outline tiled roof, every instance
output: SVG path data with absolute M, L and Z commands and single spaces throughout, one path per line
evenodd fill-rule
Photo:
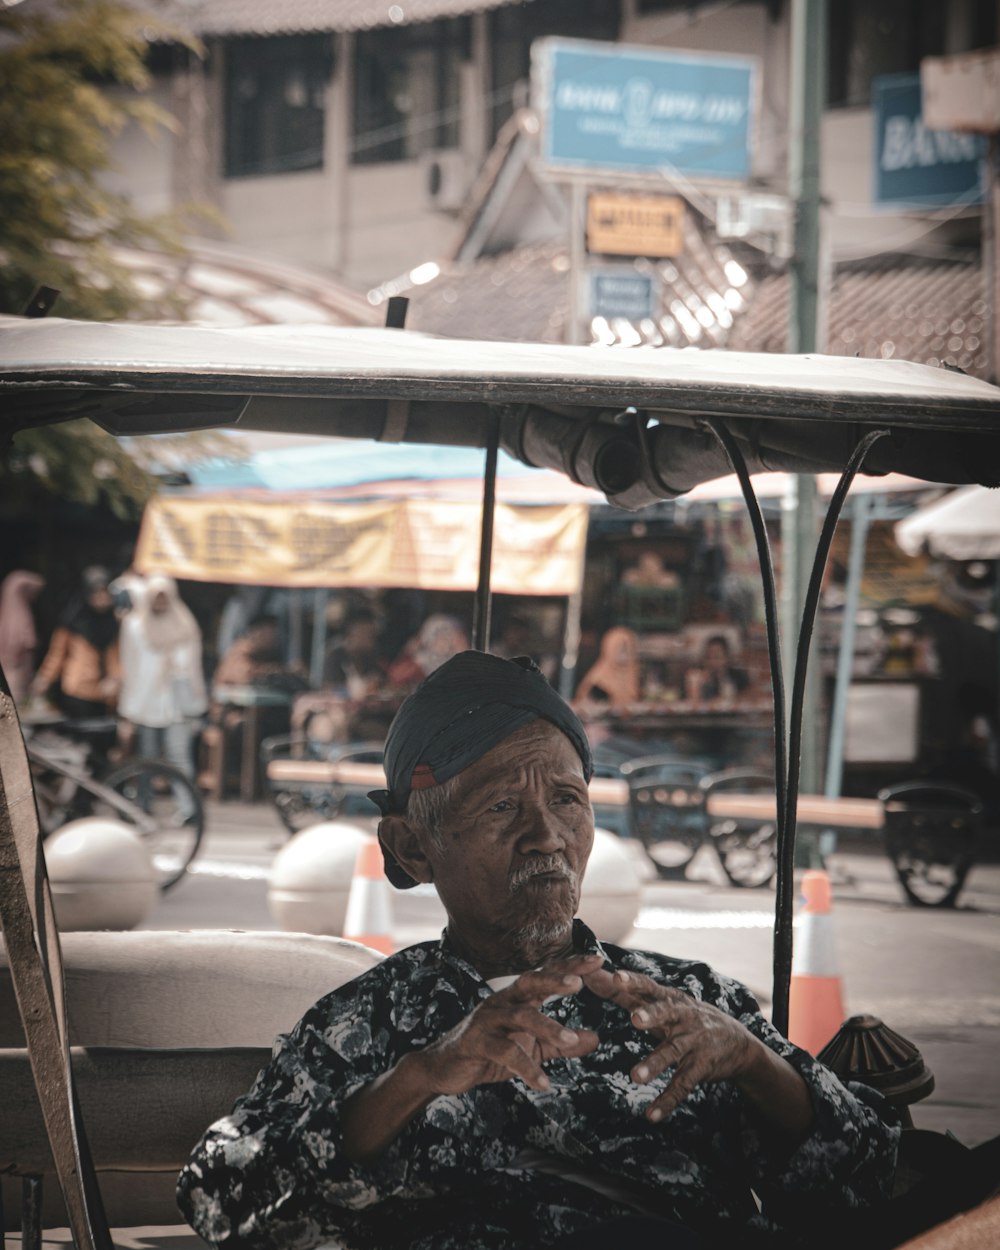
M 551 342 L 566 342 L 570 307 L 569 262 L 564 244 L 550 242 L 520 248 L 465 265 L 449 264 L 435 281 L 408 291 L 411 303 L 407 324 L 411 328 L 456 337 Z M 723 346 L 734 319 L 743 309 L 751 285 L 748 276 L 724 244 L 707 241 L 695 212 L 686 214 L 684 254 L 674 260 L 636 262 L 634 269 L 653 276 L 660 306 L 655 318 L 636 323 L 621 319 L 594 318 L 590 324 L 590 341 L 622 345 Z
M 163 20 L 203 36 L 239 35 L 252 36 L 349 31 L 414 24 L 490 10 L 531 0 L 142 0 L 141 6 Z
M 977 264 L 895 258 L 878 265 L 841 267 L 834 276 L 828 319 L 828 341 L 823 350 L 830 354 L 903 359 L 934 365 L 946 364 L 986 379 L 988 375 L 986 337 L 988 330 L 981 269 Z M 682 259 L 645 264 L 645 270 L 659 276 L 662 308 L 656 322 L 592 321 L 591 340 L 623 345 L 644 343 L 781 352 L 787 351 L 788 275 L 748 276 L 738 287 L 732 280 L 745 270 L 727 248 L 690 225 Z M 550 243 L 522 248 L 464 266 L 450 265 L 432 283 L 410 290 L 411 308 L 407 324 L 412 328 L 455 337 L 565 342 L 569 307 L 568 259 L 564 246 Z
M 838 267 L 834 277 L 828 313 L 827 353 L 839 355 L 858 355 L 868 358 L 899 358 L 932 365 L 947 364 L 984 379 L 988 377 L 987 348 L 988 322 L 982 270 L 978 264 L 894 257 L 874 263 Z M 726 345 L 733 350 L 786 351 L 789 286 L 788 275 L 771 275 L 759 279 L 746 313 L 738 319 Z

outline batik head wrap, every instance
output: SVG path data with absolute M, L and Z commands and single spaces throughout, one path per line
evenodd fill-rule
M 538 718 L 548 720 L 567 735 L 580 756 L 587 781 L 594 772 L 590 746 L 579 718 L 527 656 L 510 660 L 476 651 L 464 651 L 453 657 L 425 679 L 401 705 L 387 734 L 384 758 L 387 788 L 369 793 L 383 815 L 405 813 L 411 791 L 431 788 L 456 776 L 521 727 Z M 416 884 L 383 846 L 387 877 L 397 888 L 408 888 Z

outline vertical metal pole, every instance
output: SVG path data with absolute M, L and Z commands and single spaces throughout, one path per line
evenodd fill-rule
M 826 54 L 827 0 L 793 0 L 789 165 L 790 195 L 795 206 L 795 234 L 790 305 L 789 344 L 792 353 L 812 353 L 819 347 L 821 281 L 820 276 L 821 121 L 826 92 Z M 783 652 L 790 663 L 796 652 L 790 641 L 798 636 L 811 560 L 817 544 L 817 491 L 814 477 L 797 475 L 782 515 L 783 632 L 788 644 Z M 807 683 L 801 752 L 801 787 L 804 792 L 817 790 L 820 780 L 818 725 L 818 679 L 813 665 Z
M 567 341 L 572 344 L 587 344 L 591 337 L 584 334 L 583 327 L 585 319 L 584 310 L 585 297 L 584 284 L 586 273 L 585 234 L 586 189 L 582 183 L 575 181 L 570 185 L 569 257 L 570 261 L 569 280 L 570 286 L 568 312 Z
M 326 588 L 318 588 L 314 590 L 313 603 L 313 623 L 310 659 L 310 684 L 315 689 L 320 689 L 322 685 L 327 636 L 327 625 L 326 612 L 330 591 Z
M 567 701 L 571 700 L 575 691 L 581 633 L 581 619 L 583 595 L 583 584 L 586 559 L 587 535 L 585 534 L 581 550 L 579 576 L 576 590 L 569 596 L 567 601 L 563 640 L 562 655 L 557 684 L 559 692 Z M 590 513 L 588 508 L 587 517 L 587 525 L 589 531 Z
M 495 511 L 497 463 L 499 446 L 499 420 L 493 416 L 488 437 L 484 475 L 484 484 L 478 585 L 474 604 L 472 643 L 474 649 L 482 651 L 488 650 L 490 641 L 491 613 L 492 600 L 490 587 Z
M 981 244 L 983 279 L 983 286 L 990 324 L 987 345 L 987 379 L 996 384 L 1000 376 L 1000 287 L 1000 264 L 998 260 L 998 247 L 1000 243 L 1000 184 L 997 165 L 1000 154 L 1000 137 L 995 133 L 988 136 L 986 175 L 987 183 L 982 218 L 982 240 Z
M 40 1250 L 43 1230 L 42 1217 L 42 1191 L 43 1177 L 36 1175 L 29 1175 L 22 1178 L 21 1209 L 21 1242 L 22 1250 Z
M 840 797 L 843 777 L 844 741 L 848 696 L 853 670 L 858 606 L 864 566 L 866 543 L 872 511 L 872 495 L 862 493 L 853 500 L 852 523 L 843 614 L 828 745 L 826 776 L 824 792 L 827 797 Z

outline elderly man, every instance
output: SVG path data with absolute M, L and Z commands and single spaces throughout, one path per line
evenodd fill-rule
M 587 794 L 592 760 L 581 722 L 530 662 L 463 652 L 441 667 L 400 707 L 385 744 L 388 789 L 373 794 L 383 813 L 379 831 L 389 877 L 398 887 L 433 882 L 448 913 L 443 939 L 408 948 L 321 1000 L 277 1046 L 272 1061 L 232 1114 L 211 1127 L 179 1180 L 180 1206 L 200 1234 L 219 1247 L 310 1247 L 324 1239 L 359 1250 L 515 1250 L 523 1247 L 651 1245 L 671 1249 L 810 1243 L 834 1214 L 879 1200 L 891 1180 L 899 1131 L 882 1121 L 878 1094 L 846 1088 L 808 1055 L 789 1044 L 763 1019 L 750 992 L 704 965 L 602 944 L 574 917 L 595 827 Z

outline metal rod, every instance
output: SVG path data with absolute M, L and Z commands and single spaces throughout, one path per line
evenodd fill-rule
M 821 532 L 806 593 L 796 651 L 794 674 L 788 717 L 788 772 L 785 796 L 786 810 L 784 826 L 793 835 L 782 845 L 779 831 L 778 872 L 784 874 L 790 889 L 794 858 L 794 836 L 799 788 L 800 748 L 810 645 L 828 554 L 839 516 L 851 484 L 872 445 L 888 434 L 888 430 L 874 430 L 865 435 L 855 448 L 833 494 Z M 790 898 L 786 917 L 788 923 L 787 940 L 775 943 L 772 1003 L 772 1024 L 787 1035 L 792 959 L 791 909 Z
M 827 797 L 839 797 L 842 788 L 846 713 L 856 642 L 857 618 L 867 539 L 872 508 L 872 495 L 862 494 L 855 498 L 851 516 L 852 524 L 844 605 L 830 724 L 824 792 Z
M 780 969 L 790 965 L 792 946 L 793 901 L 791 866 L 795 840 L 796 810 L 791 808 L 791 826 L 787 824 L 788 810 L 785 800 L 788 774 L 787 755 L 785 691 L 781 647 L 777 592 L 772 558 L 763 516 L 741 449 L 729 429 L 720 421 L 709 422 L 712 431 L 723 447 L 738 477 L 749 514 L 757 548 L 763 592 L 774 715 L 775 784 L 776 796 L 777 868 L 773 949 L 773 976 L 777 985 Z M 785 1023 L 777 1026 L 784 1032 L 787 1027 L 787 1011 Z M 793 848 L 789 855 L 782 852 L 786 846 Z
M 42 1242 L 42 1190 L 43 1178 L 39 1175 L 29 1175 L 22 1178 L 21 1195 L 21 1242 L 22 1250 L 40 1250 Z
M 474 603 L 472 645 L 474 649 L 484 651 L 489 649 L 492 604 L 491 579 L 496 493 L 496 481 L 499 445 L 499 419 L 492 417 L 486 451 L 478 583 Z

